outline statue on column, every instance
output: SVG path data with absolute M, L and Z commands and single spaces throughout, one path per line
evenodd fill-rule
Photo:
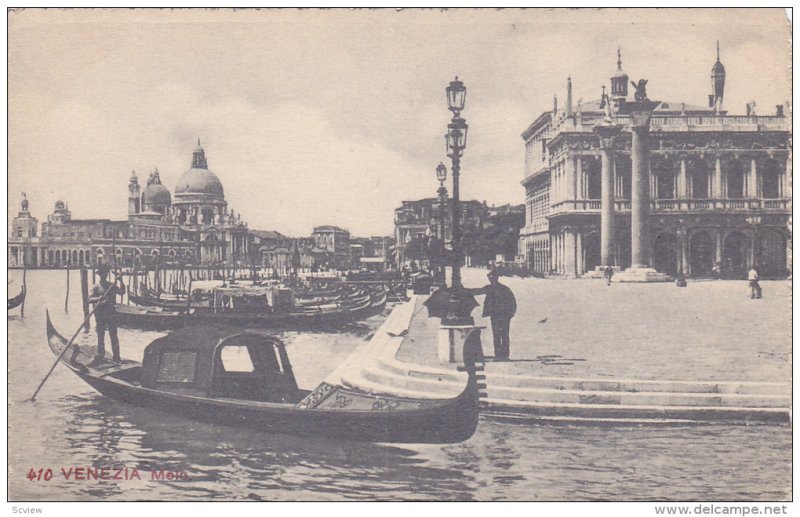
M 647 101 L 649 100 L 647 96 L 646 89 L 646 85 L 648 81 L 645 79 L 640 79 L 638 84 L 631 81 L 631 83 L 635 89 L 635 100 L 638 102 Z

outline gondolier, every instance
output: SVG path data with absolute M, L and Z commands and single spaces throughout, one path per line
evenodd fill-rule
M 100 280 L 92 289 L 89 301 L 95 305 L 94 317 L 96 321 L 98 342 L 96 355 L 92 363 L 99 363 L 105 360 L 105 332 L 108 331 L 110 338 L 113 357 L 112 361 L 117 363 L 121 362 L 119 342 L 117 332 L 117 316 L 115 306 L 116 296 L 125 294 L 125 286 L 118 277 L 113 284 L 109 280 L 110 266 L 101 263 L 96 270 Z

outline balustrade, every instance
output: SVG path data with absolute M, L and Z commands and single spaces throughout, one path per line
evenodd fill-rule
M 789 205 L 789 199 L 772 199 L 768 200 L 746 199 L 657 199 L 651 201 L 651 209 L 655 211 L 729 210 L 734 211 L 749 211 L 755 209 L 780 210 L 787 210 Z M 551 207 L 550 214 L 569 212 L 595 212 L 601 210 L 601 202 L 597 200 L 566 200 L 555 204 Z M 615 202 L 615 212 L 629 212 L 631 208 L 630 200 L 617 200 Z

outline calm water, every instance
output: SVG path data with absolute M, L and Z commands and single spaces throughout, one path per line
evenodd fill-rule
M 350 499 L 495 500 L 783 500 L 791 498 L 791 430 L 789 426 L 701 426 L 631 427 L 513 426 L 482 420 L 474 437 L 465 443 L 447 446 L 362 444 L 322 438 L 306 439 L 202 424 L 158 412 L 132 407 L 103 398 L 65 368 L 58 366 L 34 404 L 27 401 L 54 359 L 45 341 L 44 309 L 48 306 L 58 329 L 69 335 L 82 320 L 78 275 L 73 272 L 69 313 L 64 313 L 65 271 L 29 271 L 25 319 L 19 318 L 19 308 L 9 313 L 9 499 L 14 500 L 337 500 Z M 311 388 L 381 324 L 383 315 L 333 334 L 282 333 L 300 386 Z M 105 467 L 138 468 L 143 479 L 112 481 L 67 481 L 60 474 L 61 467 Z M 160 333 L 120 329 L 123 357 L 140 359 L 144 347 Z M 149 472 L 163 469 L 188 472 L 189 481 L 150 481 Z M 29 470 L 49 467 L 57 473 L 51 481 L 30 481 L 25 477 Z M 9 293 L 17 294 L 22 272 L 11 271 Z M 93 343 L 94 333 L 81 338 Z

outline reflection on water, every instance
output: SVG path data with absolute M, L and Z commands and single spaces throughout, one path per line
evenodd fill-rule
M 25 319 L 9 316 L 9 467 L 9 496 L 11 500 L 334 500 L 349 499 L 380 500 L 646 500 L 770 500 L 790 498 L 790 428 L 786 426 L 605 427 L 543 426 L 511 426 L 482 420 L 475 436 L 465 443 L 445 446 L 366 444 L 326 438 L 302 438 L 199 423 L 168 414 L 129 406 L 102 397 L 65 368 L 57 368 L 34 404 L 27 400 L 54 360 L 44 338 L 44 305 L 50 304 L 54 321 L 64 333 L 71 333 L 81 322 L 80 298 L 72 293 L 69 315 L 63 313 L 64 272 L 29 271 Z M 383 319 L 379 315 L 332 334 L 281 332 L 301 387 L 313 386 L 377 328 Z M 95 481 L 64 480 L 60 468 L 103 467 L 138 469 L 142 479 Z M 120 332 L 123 356 L 139 360 L 146 344 L 161 334 L 124 329 Z M 27 470 L 50 467 L 57 473 L 49 483 L 26 480 Z M 190 480 L 150 480 L 151 471 L 186 471 Z M 79 336 L 82 343 L 93 344 L 94 333 Z

